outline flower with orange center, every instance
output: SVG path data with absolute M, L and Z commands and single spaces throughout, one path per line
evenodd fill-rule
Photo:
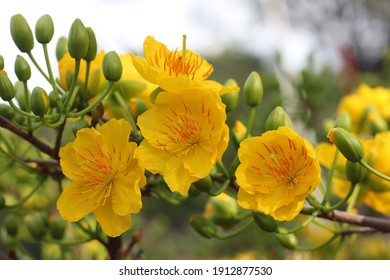
M 320 166 L 313 148 L 309 142 L 300 136 L 292 129 L 288 127 L 279 127 L 278 130 L 272 130 L 265 133 L 260 136 L 248 138 L 241 142 L 238 152 L 240 163 L 235 174 L 239 186 L 238 197 L 238 203 L 243 208 L 259 211 L 272 216 L 277 220 L 291 220 L 298 215 L 308 194 L 312 192 L 321 180 Z
M 223 153 L 227 147 L 229 138 L 227 125 L 225 123 L 226 118 L 225 107 L 220 98 L 213 90 L 199 88 L 185 90 L 179 94 L 174 94 L 170 92 L 160 92 L 153 107 L 138 117 L 138 125 L 144 138 L 135 154 L 143 167 L 153 173 L 162 174 L 171 191 L 176 191 L 182 194 L 186 194 L 191 184 L 199 179 L 206 177 L 215 163 L 221 159 Z
M 138 161 L 133 155 L 137 145 L 128 141 L 131 130 L 129 124 L 125 121 L 112 119 L 97 130 L 93 128 L 86 128 L 78 131 L 76 139 L 60 149 L 60 164 L 64 175 L 72 181 L 64 190 L 57 201 L 57 209 L 64 220 L 76 221 L 93 212 L 104 233 L 112 237 L 119 236 L 133 225 L 130 214 L 138 213 L 142 206 L 140 189 L 145 185 L 146 181 L 144 170 L 138 165 Z
M 178 50 L 172 51 L 168 50 L 166 46 L 155 40 L 153 36 L 148 36 L 144 42 L 144 58 L 132 54 L 133 63 L 138 72 L 147 80 L 167 91 L 174 92 L 181 92 L 186 89 L 191 87 L 198 86 L 215 89 L 220 94 L 231 92 L 235 92 L 240 89 L 236 86 L 224 86 L 215 81 L 207 80 L 213 71 L 212 65 L 199 55 L 185 48 L 185 38 L 184 36 L 183 50 L 179 51 Z

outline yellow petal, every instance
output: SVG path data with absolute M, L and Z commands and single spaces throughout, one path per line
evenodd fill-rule
M 142 206 L 140 187 L 139 185 L 141 176 L 138 176 L 138 179 L 134 181 L 135 180 L 129 176 L 127 177 L 120 177 L 114 182 L 112 194 L 112 202 L 113 210 L 117 215 L 122 216 L 132 213 L 138 213 Z M 143 173 L 138 175 L 144 176 Z
M 129 215 L 120 216 L 116 214 L 113 210 L 112 205 L 110 200 L 108 199 L 106 203 L 103 207 L 99 207 L 95 210 L 94 214 L 102 229 L 105 234 L 111 237 L 116 237 L 122 234 L 126 231 L 131 228 L 132 224 L 131 216 Z

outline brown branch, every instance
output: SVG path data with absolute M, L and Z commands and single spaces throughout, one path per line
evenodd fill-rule
M 30 143 L 46 154 L 53 158 L 57 158 L 58 156 L 56 154 L 54 149 L 44 142 L 43 142 L 29 133 L 22 130 L 17 127 L 4 117 L 0 116 L 0 127 L 2 127 L 8 130 L 22 138 Z
M 318 214 L 318 217 L 333 221 L 355 225 L 362 227 L 366 227 L 374 229 L 381 232 L 390 232 L 390 219 L 384 218 L 369 217 L 361 215 L 356 215 L 337 210 L 336 210 L 327 214 L 323 213 Z
M 61 145 L 62 138 L 66 122 L 66 119 L 58 128 L 58 132 L 56 138 L 55 146 L 53 152 L 55 157 L 54 158 L 58 160 L 59 158 L 59 152 Z

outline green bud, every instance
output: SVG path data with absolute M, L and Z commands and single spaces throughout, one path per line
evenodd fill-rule
M 292 122 L 290 118 L 285 111 L 281 106 L 277 106 L 269 115 L 267 119 L 266 118 L 265 128 L 267 131 L 272 130 L 276 130 L 281 126 L 286 126 L 292 128 L 293 128 Z
M 360 164 L 357 162 L 352 162 L 348 160 L 347 159 L 345 168 L 346 172 L 346 176 L 348 180 L 352 183 L 356 184 L 362 182 L 367 172 L 366 168 L 365 168 Z
M 19 216 L 15 214 L 10 214 L 8 215 L 7 215 L 4 221 L 4 226 L 8 235 L 12 236 L 16 236 L 19 228 L 20 220 Z
M 115 51 L 111 51 L 111 52 L 106 53 L 103 59 L 103 73 L 106 80 L 110 81 L 115 82 L 119 81 L 122 75 L 122 70 L 123 70 L 121 61 L 118 55 Z
M 67 53 L 68 53 L 68 39 L 64 36 L 63 36 L 58 39 L 56 47 L 56 55 L 57 61 L 60 61 L 63 56 Z
M 191 197 L 195 197 L 199 196 L 201 192 L 200 192 L 192 183 L 188 191 L 188 196 Z
M 85 120 L 84 119 L 80 119 L 80 120 L 75 121 L 71 126 L 72 131 L 75 136 L 76 136 L 78 130 L 79 131 L 81 129 L 87 128 L 89 127 L 89 123 Z
M 24 82 L 28 81 L 31 77 L 31 69 L 28 63 L 22 56 L 18 55 L 15 61 L 15 63 L 14 70 L 17 77 L 20 81 Z
M 252 214 L 252 216 L 257 226 L 261 229 L 267 232 L 275 232 L 277 229 L 277 223 L 273 217 L 264 213 L 255 211 L 253 211 Z
M 277 239 L 285 248 L 293 250 L 297 248 L 298 246 L 298 240 L 295 234 L 291 233 L 287 234 L 284 234 L 283 231 L 287 231 L 286 230 L 282 228 L 278 231 L 283 233 L 279 234 L 275 234 Z
M 38 20 L 35 27 L 35 36 L 37 41 L 42 44 L 47 44 L 52 40 L 54 33 L 54 25 L 51 16 L 46 14 L 46 15 L 41 16 Z
M 35 87 L 32 92 L 31 97 L 31 108 L 33 113 L 38 116 L 42 116 L 47 113 L 48 110 L 50 106 L 50 100 L 45 90 L 40 87 Z
M 0 210 L 5 208 L 6 204 L 5 202 L 5 198 L 3 194 L 0 194 Z
M 72 24 L 69 32 L 68 39 L 68 50 L 71 57 L 75 59 L 81 59 L 85 57 L 87 55 L 89 46 L 89 36 L 87 31 L 84 25 L 80 19 L 76 19 Z
M 15 93 L 15 97 L 19 105 L 19 108 L 23 110 L 23 111 L 27 111 L 26 103 L 27 105 L 26 99 L 24 83 L 20 81 L 17 81 L 14 87 Z M 30 95 L 30 91 L 28 94 Z
M 154 104 L 156 100 L 159 93 L 165 90 L 161 89 L 163 88 L 157 87 L 156 89 L 152 91 L 149 97 L 152 103 Z
M 197 181 L 193 183 L 196 188 L 202 192 L 206 192 L 210 190 L 213 184 L 210 175 L 209 175 L 204 178 L 200 179 Z
M 130 101 L 130 111 L 134 119 L 136 120 L 138 117 L 140 115 L 146 111 L 148 109 L 147 106 L 141 99 L 137 98 L 131 98 Z
M 2 55 L 0 55 L 0 70 L 3 70 L 4 68 L 4 59 Z
M 8 76 L 4 73 L 0 72 L 0 96 L 3 101 L 8 101 L 14 98 L 15 94 L 15 91 L 13 85 Z
M 339 127 L 344 129 L 349 132 L 351 132 L 352 128 L 352 123 L 349 115 L 347 111 L 342 111 L 338 116 L 334 124 L 334 127 Z
M 96 39 L 95 34 L 92 28 L 88 27 L 86 29 L 88 36 L 89 40 L 89 44 L 87 53 L 85 57 L 84 56 L 84 60 L 89 61 L 90 61 L 94 60 L 97 54 L 97 43 Z
M 237 92 L 233 92 L 227 93 L 221 96 L 222 103 L 223 102 L 226 106 L 226 112 L 228 113 L 234 110 L 237 106 L 239 98 L 239 91 L 235 91 Z M 236 81 L 232 79 L 230 79 L 225 82 L 224 86 L 238 86 Z
M 37 240 L 41 240 L 45 235 L 48 229 L 47 227 L 47 223 L 44 216 L 38 213 L 34 213 L 36 214 L 29 214 L 25 216 L 25 224 L 29 232 L 33 238 Z
M 190 219 L 190 224 L 195 231 L 204 237 L 209 239 L 214 237 L 217 233 L 217 229 L 214 223 L 209 219 L 208 219 L 201 215 L 192 215 Z
M 61 240 L 63 237 L 65 233 L 66 226 L 66 222 L 63 220 L 59 218 L 55 218 L 54 220 L 50 221 L 49 226 L 49 231 L 52 238 L 57 240 Z
M 33 34 L 25 18 L 20 14 L 17 14 L 11 17 L 10 28 L 12 38 L 14 42 L 18 48 L 21 52 L 28 53 L 33 49 L 34 45 L 34 41 Z
M 217 225 L 222 227 L 225 229 L 231 228 L 239 222 L 238 216 L 239 208 L 237 200 L 224 193 L 217 196 L 210 197 L 205 207 L 204 216 L 208 218 L 213 221 Z
M 328 134 L 328 138 L 335 144 L 338 149 L 343 155 L 345 158 L 352 162 L 359 162 L 364 156 L 364 150 L 362 145 L 358 139 L 351 133 L 340 127 L 336 127 L 331 129 Z
M 375 133 L 383 132 L 388 130 L 388 126 L 387 121 L 383 118 L 381 114 L 376 108 L 372 106 L 368 106 L 366 110 L 364 120 L 365 118 L 365 122 L 370 130 L 372 134 L 377 134 Z
M 12 120 L 14 118 L 15 114 L 14 110 L 8 105 L 3 103 L 0 103 L 0 115 L 5 118 L 9 120 Z
M 94 107 L 91 111 L 91 115 L 93 120 L 99 120 L 104 114 L 104 107 L 102 103 L 99 103 L 98 105 Z
M 262 102 L 263 94 L 263 87 L 260 75 L 255 71 L 252 71 L 246 80 L 243 90 L 245 98 L 246 104 L 249 106 L 254 107 L 258 105 Z

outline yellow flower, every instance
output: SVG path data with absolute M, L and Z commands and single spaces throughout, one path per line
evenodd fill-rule
M 306 196 L 314 190 L 321 180 L 320 167 L 314 150 L 310 143 L 305 139 L 298 135 L 295 131 L 288 127 L 279 127 L 278 130 L 272 130 L 267 132 L 260 136 L 247 138 L 242 142 L 238 151 L 238 155 L 241 162 L 237 169 L 236 174 L 237 182 L 240 187 L 238 193 L 238 203 L 243 208 L 259 211 L 272 216 L 277 220 L 291 220 L 298 215 L 303 206 Z
M 372 88 L 367 85 L 362 84 L 355 92 L 351 94 L 344 97 L 340 102 L 337 112 L 338 114 L 344 111 L 348 112 L 351 119 L 352 125 L 352 130 L 356 132 L 360 132 L 363 128 L 363 122 L 366 115 L 366 111 L 368 107 L 372 107 L 376 108 L 383 118 L 390 121 L 390 89 L 379 87 Z
M 75 141 L 68 144 L 60 150 L 60 164 L 64 175 L 72 181 L 64 190 L 57 201 L 57 209 L 64 220 L 76 221 L 93 212 L 104 233 L 113 237 L 118 236 L 130 228 L 132 224 L 130 214 L 139 212 L 142 206 L 140 188 L 144 186 L 146 182 L 144 171 L 138 164 L 138 160 L 133 157 L 136 147 L 135 143 L 128 142 L 131 129 L 129 124 L 125 121 L 112 119 L 97 130 L 93 128 L 87 128 L 79 130 Z
M 100 51 L 90 65 L 90 74 L 89 78 L 88 87 L 89 92 L 87 98 L 89 99 L 96 95 L 104 84 L 106 83 L 102 70 L 102 63 L 105 53 L 104 51 Z M 75 59 L 72 58 L 69 53 L 66 53 L 60 60 L 58 64 L 59 72 L 59 83 L 61 87 L 65 90 L 69 90 L 70 84 L 72 80 L 75 68 Z M 79 81 L 83 82 L 85 81 L 86 67 L 86 62 L 81 59 L 81 63 L 78 77 Z
M 176 92 L 181 92 L 186 89 L 196 86 L 200 86 L 214 89 L 220 94 L 224 94 L 230 92 L 234 92 L 240 89 L 236 86 L 224 86 L 215 81 L 207 80 L 213 71 L 212 65 L 199 55 L 189 50 L 173 51 L 169 51 L 165 45 L 155 40 L 152 36 L 148 36 L 144 42 L 144 58 L 132 54 L 133 63 L 138 72 L 147 80 L 167 91 Z
M 368 171 L 366 176 L 360 184 L 361 188 L 357 201 L 357 203 L 363 203 L 376 211 L 386 215 L 390 215 L 390 190 L 390 183 L 380 178 L 369 172 Z M 384 132 L 382 133 L 377 133 L 373 139 L 360 139 L 366 155 L 365 160 L 374 168 L 386 175 L 390 176 L 390 168 L 387 163 L 390 156 L 390 132 Z M 345 165 L 346 159 L 339 153 L 333 180 L 333 192 L 341 198 L 344 198 L 348 192 L 350 185 L 345 176 Z M 320 143 L 317 147 L 317 152 L 320 163 L 325 167 L 330 169 L 336 149 L 334 145 L 327 143 Z
M 206 177 L 209 173 L 211 168 L 221 157 L 227 147 L 229 138 L 227 125 L 225 123 L 226 118 L 225 107 L 220 98 L 215 92 L 207 89 L 197 88 L 186 90 L 177 95 L 170 92 L 160 92 L 153 107 L 138 117 L 138 125 L 144 138 L 136 152 L 136 156 L 140 161 L 143 167 L 153 173 L 158 173 L 162 174 L 171 191 L 176 191 L 182 194 L 186 194 L 191 184 L 199 179 Z

